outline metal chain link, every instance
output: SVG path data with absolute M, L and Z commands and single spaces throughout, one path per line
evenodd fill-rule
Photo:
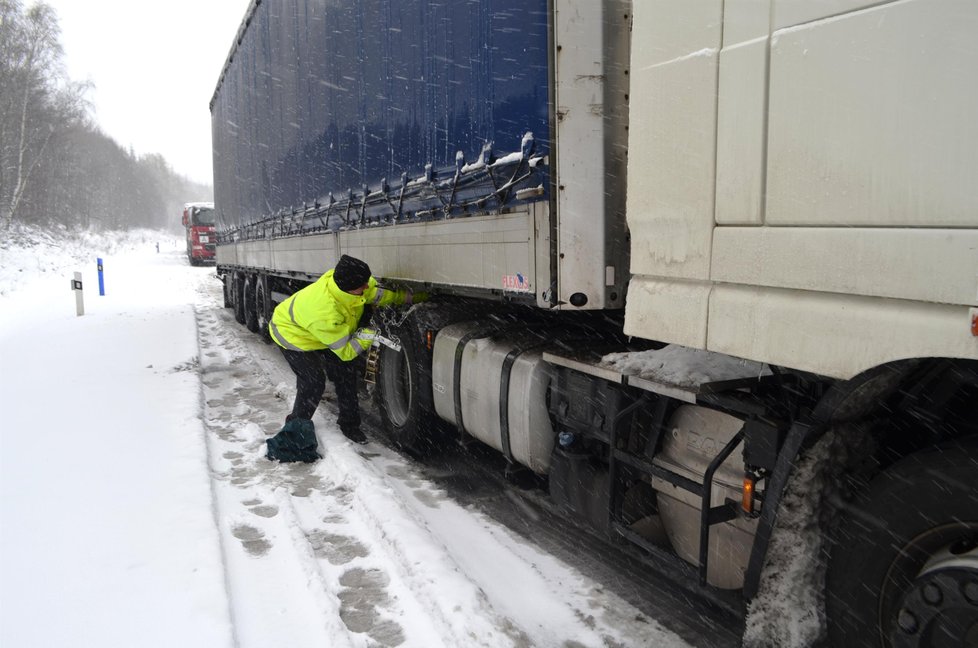
M 389 306 L 376 309 L 374 313 L 379 317 L 380 321 L 377 327 L 381 333 L 391 341 L 403 348 L 400 338 L 392 332 L 405 322 L 418 304 L 414 304 L 407 309 L 399 309 Z M 379 347 L 375 344 L 368 350 L 363 378 L 365 384 L 371 386 L 376 385 L 377 376 L 379 368 Z
M 414 304 L 409 309 L 396 309 L 392 307 L 385 307 L 378 310 L 381 322 L 379 327 L 389 339 L 402 346 L 404 346 L 397 335 L 392 332 L 402 325 L 418 305 Z

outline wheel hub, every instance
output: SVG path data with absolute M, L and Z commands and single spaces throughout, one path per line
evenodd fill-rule
M 890 636 L 893 648 L 931 646 L 935 648 L 954 647 L 973 648 L 978 645 L 978 538 L 970 537 L 956 542 L 935 553 L 903 595 Z

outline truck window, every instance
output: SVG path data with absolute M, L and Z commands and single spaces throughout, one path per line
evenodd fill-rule
M 193 225 L 215 225 L 215 219 L 214 210 L 210 208 L 195 208 L 193 211 Z

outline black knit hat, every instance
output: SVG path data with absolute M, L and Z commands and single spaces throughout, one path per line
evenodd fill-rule
M 342 255 L 335 267 L 332 278 L 337 286 L 341 290 L 345 292 L 356 289 L 367 283 L 371 275 L 370 267 L 362 260 L 346 255 Z

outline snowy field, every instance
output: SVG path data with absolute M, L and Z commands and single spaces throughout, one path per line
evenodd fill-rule
M 190 268 L 177 237 L 152 231 L 120 236 L 42 236 L 34 232 L 14 232 L 0 246 L 0 588 L 0 647 L 168 647 L 443 646 L 678 647 L 691 645 L 577 571 L 472 508 L 459 505 L 399 456 L 377 442 L 355 447 L 338 432 L 329 403 L 321 407 L 315 420 L 324 458 L 313 465 L 278 465 L 264 458 L 264 440 L 277 431 L 290 408 L 295 382 L 279 353 L 239 327 L 224 308 L 213 268 Z M 69 281 L 75 270 L 83 273 L 86 315 L 78 318 Z M 95 257 L 104 258 L 105 296 L 99 296 Z

